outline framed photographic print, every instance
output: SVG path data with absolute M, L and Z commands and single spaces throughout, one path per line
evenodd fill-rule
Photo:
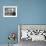
M 17 6 L 3 6 L 3 17 L 17 17 Z

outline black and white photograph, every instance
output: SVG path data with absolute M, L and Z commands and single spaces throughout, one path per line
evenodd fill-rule
M 3 6 L 3 17 L 17 17 L 17 6 Z

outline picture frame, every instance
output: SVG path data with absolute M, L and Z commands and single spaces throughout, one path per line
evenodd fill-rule
M 3 6 L 3 17 L 17 17 L 17 6 Z

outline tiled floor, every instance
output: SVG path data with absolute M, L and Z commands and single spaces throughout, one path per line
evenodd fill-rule
M 34 41 L 32 42 L 31 40 L 25 41 L 26 40 L 21 40 L 19 44 L 20 45 L 16 44 L 12 45 L 15 46 L 46 46 L 46 42 L 40 41 Z M 8 46 L 8 44 L 0 44 L 0 46 Z
M 0 46 L 8 46 L 8 44 L 0 44 Z M 18 44 L 13 44 L 15 45 L 9 45 L 12 46 L 18 46 Z
M 33 41 L 33 42 L 30 40 L 26 41 L 22 40 L 21 41 L 19 46 L 46 46 L 46 42 L 40 41 Z

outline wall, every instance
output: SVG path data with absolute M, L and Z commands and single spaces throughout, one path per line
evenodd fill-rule
M 8 37 L 9 32 L 16 32 L 17 35 L 18 30 L 17 29 L 17 25 L 20 24 L 46 24 L 46 0 L 7 0 L 3 1 L 5 0 L 0 0 L 0 44 L 7 44 L 8 42 L 7 35 Z M 3 15 L 3 6 L 5 5 L 17 5 L 18 7 L 18 15 L 17 13 L 18 17 L 16 18 L 4 18 Z M 18 42 L 16 39 L 16 44 Z
M 16 32 L 16 36 L 18 31 L 17 32 L 17 28 L 18 18 L 12 17 L 14 18 L 10 17 L 12 18 L 7 18 L 3 17 L 3 6 L 9 5 L 7 6 L 13 6 L 11 5 L 16 6 L 14 5 L 18 6 L 18 0 L 7 0 L 3 1 L 5 0 L 0 0 L 0 44 L 7 44 L 9 42 L 8 37 L 9 33 L 12 32 Z M 15 42 L 18 43 L 18 39 L 17 41 L 18 37 Z

